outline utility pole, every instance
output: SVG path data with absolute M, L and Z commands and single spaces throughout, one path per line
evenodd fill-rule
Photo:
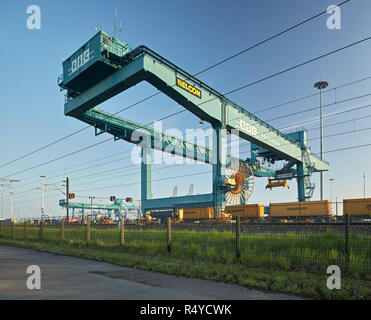
M 1 215 L 0 217 L 3 218 L 4 218 L 4 192 L 2 188 L 1 191 Z M 6 187 L 9 185 L 1 184 L 0 183 L 0 187 Z
M 10 220 L 13 221 L 14 209 L 13 199 L 14 193 L 12 192 L 10 192 L 11 202 L 11 209 L 10 216 Z
M 66 181 L 66 201 L 67 207 L 66 205 L 67 210 L 66 208 L 67 212 L 67 223 L 69 220 L 69 179 L 67 176 Z
M 41 210 L 42 216 L 41 218 L 43 223 L 44 220 L 44 212 L 45 202 L 44 204 L 45 200 L 44 198 L 45 184 L 44 182 L 45 176 L 40 176 L 41 180 L 42 180 L 41 183 L 42 199 L 42 206 Z
M 89 198 L 91 201 L 91 217 L 93 217 L 93 199 L 95 199 L 95 197 L 93 196 L 89 196 Z
M 320 159 L 323 160 L 323 115 L 322 96 L 322 90 L 328 87 L 328 82 L 324 81 L 319 81 L 314 84 L 314 87 L 320 90 Z M 322 202 L 323 198 L 323 192 L 324 188 L 323 181 L 323 171 L 321 171 L 320 174 L 320 199 Z

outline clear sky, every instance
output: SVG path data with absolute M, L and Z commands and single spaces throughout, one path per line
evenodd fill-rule
M 113 35 L 114 8 L 124 28 L 116 37 L 134 47 L 144 44 L 192 74 L 197 72 L 272 35 L 308 18 L 339 2 L 324 0 L 251 0 L 241 1 L 201 0 L 176 1 L 164 0 L 51 1 L 2 1 L 0 7 L 0 71 L 1 111 L 0 166 L 86 126 L 76 119 L 64 116 L 64 98 L 57 85 L 57 78 L 62 72 L 62 59 L 65 59 L 96 33 L 94 28 L 98 27 Z M 140 167 L 133 166 L 129 157 L 133 145 L 123 141 L 111 141 L 20 174 L 16 173 L 109 138 L 107 134 L 95 137 L 93 127 L 72 137 L 14 163 L 0 168 L 0 176 L 20 180 L 11 190 L 2 188 L 4 199 L 4 217 L 9 217 L 10 209 L 9 191 L 14 192 L 15 216 L 40 215 L 41 192 L 35 189 L 40 185 L 40 175 L 46 175 L 46 183 L 61 183 L 68 175 L 71 181 L 71 191 L 80 195 L 111 196 L 140 198 Z M 316 96 L 260 113 L 262 109 L 316 93 L 313 84 L 321 79 L 329 82 L 329 88 L 339 88 L 324 94 L 324 116 L 370 104 L 371 95 L 336 104 L 332 103 L 371 93 L 371 79 L 341 88 L 342 85 L 371 76 L 371 40 L 233 94 L 228 97 L 278 129 L 289 126 L 291 131 L 299 126 L 308 129 L 309 144 L 313 152 L 319 153 L 319 120 L 297 126 L 298 122 L 319 118 L 319 109 L 303 112 L 320 104 Z M 371 2 L 367 0 L 353 0 L 341 7 L 341 30 L 329 30 L 325 24 L 329 15 L 324 15 L 263 45 L 200 75 L 201 80 L 223 93 L 364 38 L 371 36 Z M 332 198 L 329 179 L 333 179 L 332 200 L 363 197 L 363 174 L 366 173 L 366 196 L 371 197 L 371 146 L 335 152 L 327 151 L 371 143 L 371 107 L 361 109 L 325 118 L 325 158 L 330 164 L 330 171 L 325 173 L 325 200 Z M 153 170 L 153 197 L 171 196 L 174 187 L 178 185 L 178 195 L 185 195 L 192 183 L 196 194 L 211 192 L 211 167 L 207 165 L 189 166 L 174 166 L 154 165 Z M 161 94 L 122 113 L 119 116 L 146 124 L 183 108 L 165 95 Z M 261 203 L 297 201 L 296 181 L 290 181 L 290 189 L 265 190 L 267 178 L 258 178 L 250 203 Z M 155 88 L 146 83 L 142 83 L 104 103 L 103 108 L 110 112 L 115 112 L 156 92 Z M 198 118 L 187 112 L 163 121 L 164 128 L 208 128 L 207 124 L 201 125 Z M 46 191 L 46 212 L 55 216 L 65 213 L 58 206 L 58 200 L 64 198 L 61 192 L 50 189 Z M 29 30 L 26 25 L 27 16 L 26 9 L 29 5 L 38 5 L 41 10 L 41 30 Z M 312 179 L 316 184 L 313 200 L 319 200 L 319 174 L 315 174 Z M 162 181 L 154 180 L 188 174 L 197 175 Z M 294 116 L 284 116 L 297 111 L 304 111 Z M 240 151 L 249 151 L 249 146 L 245 144 Z M 356 132 L 337 135 L 352 130 Z

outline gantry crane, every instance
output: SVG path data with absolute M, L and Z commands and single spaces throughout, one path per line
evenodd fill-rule
M 101 204 L 93 203 L 93 207 L 90 203 L 83 203 L 74 201 L 69 203 L 69 207 L 72 208 L 72 219 L 76 218 L 75 217 L 75 209 L 81 210 L 82 217 L 84 217 L 85 211 L 90 212 L 93 210 L 105 211 L 110 219 L 113 213 L 121 221 L 121 217 L 131 211 L 138 210 L 138 209 L 134 204 L 130 204 L 124 203 L 124 199 L 117 199 L 111 204 Z M 59 200 L 59 204 L 62 208 L 66 208 L 68 202 L 64 199 Z
M 63 74 L 57 79 L 61 90 L 67 90 L 64 114 L 96 126 L 96 134 L 104 132 L 111 133 L 116 139 L 131 140 L 134 127 L 143 126 L 100 111 L 96 106 L 141 82 L 146 81 L 164 93 L 203 121 L 209 122 L 215 133 L 212 143 L 212 152 L 194 144 L 188 145 L 185 141 L 177 139 L 168 139 L 162 133 L 143 128 L 142 158 L 141 173 L 142 183 L 141 202 L 143 215 L 147 210 L 166 207 L 173 208 L 180 205 L 195 206 L 213 206 L 217 215 L 224 210 L 227 193 L 241 186 L 245 179 L 236 179 L 236 174 L 244 171 L 243 166 L 250 164 L 251 173 L 260 167 L 259 158 L 264 158 L 271 162 L 284 160 L 288 162 L 282 170 L 290 170 L 295 167 L 292 177 L 298 180 L 298 201 L 308 201 L 312 195 L 314 187 L 309 179 L 313 172 L 327 171 L 330 165 L 312 154 L 307 145 L 307 135 L 305 130 L 290 134 L 283 133 L 236 104 L 225 96 L 174 64 L 146 46 L 140 46 L 132 51 L 129 45 L 110 36 L 105 31 L 100 31 L 63 63 Z M 165 145 L 173 147 L 171 153 L 199 160 L 212 164 L 212 178 L 213 190 L 212 194 L 156 199 L 152 199 L 150 184 L 151 174 L 151 148 L 166 151 Z M 251 158 L 235 167 L 235 172 L 229 179 L 226 175 L 228 160 L 226 141 L 227 131 L 251 142 Z M 273 175 L 268 169 L 267 177 Z M 183 143 L 180 148 L 179 142 Z M 140 142 L 130 140 L 134 143 Z

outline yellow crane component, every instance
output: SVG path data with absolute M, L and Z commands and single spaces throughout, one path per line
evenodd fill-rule
M 266 189 L 268 189 L 268 188 L 272 190 L 272 188 L 277 187 L 287 187 L 288 189 L 290 188 L 288 183 L 287 180 L 283 180 L 273 181 L 269 180 L 268 184 L 266 185 Z
M 140 225 L 144 225 L 158 223 L 148 214 L 146 214 L 145 217 L 143 217 L 139 218 L 138 223 L 136 224 Z

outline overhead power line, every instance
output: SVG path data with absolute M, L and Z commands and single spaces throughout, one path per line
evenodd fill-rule
M 276 38 L 313 20 L 328 12 L 325 10 L 293 26 L 288 28 L 253 45 L 243 50 L 208 67 L 194 74 L 194 77 L 201 74 L 237 57 L 251 50 Z M 85 130 L 90 127 L 90 125 L 82 128 L 74 132 L 52 142 L 46 145 L 13 160 L 3 164 L 0 167 L 1 168 L 20 160 L 45 149 L 72 136 Z M 114 113 L 114 115 L 118 114 L 131 108 L 160 94 L 160 92 L 157 92 L 145 98 Z M 351 0 L 347 0 L 342 2 L 337 5 L 339 7 L 345 4 Z
M 359 148 L 367 147 L 371 146 L 371 143 L 367 144 L 359 145 L 346 147 L 330 150 L 323 152 L 325 153 L 331 153 L 343 151 L 348 150 Z M 319 154 L 318 152 L 317 154 Z
M 327 10 L 325 10 L 291 27 L 286 29 L 255 44 L 241 51 L 214 64 L 209 67 L 204 69 L 200 72 L 194 75 L 197 75 L 207 71 L 228 61 L 255 48 L 276 38 L 294 29 L 327 13 Z M 351 0 L 347 0 L 337 5 L 338 7 L 343 5 L 350 1 Z
M 10 175 L 6 176 L 5 177 L 5 178 L 23 173 L 33 169 L 38 168 L 45 165 L 56 161 L 67 157 L 75 154 L 93 147 L 104 143 L 109 141 L 113 139 L 110 138 L 105 140 L 104 140 L 94 144 L 88 146 L 83 148 L 56 158 L 45 162 L 26 169 L 22 170 Z
M 333 153 L 338 152 L 355 149 L 366 147 L 370 147 L 371 143 L 366 144 L 350 146 L 326 151 L 323 152 L 326 153 Z M 168 180 L 185 177 L 210 173 L 210 171 L 202 171 L 204 172 L 200 172 L 191 174 L 187 174 L 178 176 L 174 176 L 165 178 L 161 178 L 153 180 L 153 182 L 163 181 Z M 140 184 L 140 182 L 136 182 L 134 183 L 130 183 L 119 185 L 112 186 L 112 185 L 99 188 L 99 190 L 104 189 L 115 188 Z M 36 198 L 32 199 L 22 199 L 22 203 L 27 202 L 39 200 L 39 198 Z M 96 188 L 92 188 L 90 189 L 80 190 L 76 190 L 76 192 L 84 192 L 94 190 L 96 190 Z M 50 196 L 44 198 L 49 198 L 57 196 L 59 194 L 57 194 Z
M 271 75 L 264 77 L 260 79 L 227 92 L 223 95 L 228 95 L 249 87 L 255 85 L 259 83 L 275 77 L 293 70 L 308 64 L 319 60 L 339 52 L 357 45 L 367 41 L 371 39 L 371 36 L 370 36 L 342 47 L 324 54 L 306 61 L 302 63 L 296 65 L 292 67 L 287 68 Z
M 270 110 L 303 100 L 311 97 L 318 96 L 319 93 L 303 96 L 292 100 L 261 109 L 253 113 L 256 114 Z M 60 169 L 50 171 L 45 173 L 45 175 L 52 173 L 66 170 L 72 168 L 95 162 L 102 160 L 106 160 L 108 158 L 118 155 L 123 154 L 128 152 L 126 151 L 113 154 L 103 157 L 92 160 Z M 327 93 L 331 91 L 334 91 L 371 79 L 371 75 L 367 77 L 363 78 L 349 82 L 327 90 L 324 90 L 323 93 Z M 334 125 L 341 124 L 352 121 L 363 119 L 365 117 L 360 117 L 362 118 L 357 118 L 340 122 L 330 125 L 324 126 L 326 127 Z M 338 104 L 347 101 L 352 100 L 352 98 L 340 101 L 334 101 Z M 32 184 L 33 182 L 29 183 L 23 184 L 16 186 L 17 188 Z M 35 176 L 30 176 L 21 180 L 27 180 L 35 178 Z M 117 160 L 111 161 L 114 162 L 125 159 L 130 157 L 124 157 Z M 106 162 L 98 164 L 101 165 L 111 163 L 111 162 Z M 59 175 L 55 175 L 51 178 L 62 176 L 64 174 Z M 86 168 L 79 169 L 80 172 L 91 167 Z M 67 174 L 72 173 L 75 171 L 64 173 Z M 311 131 L 315 129 L 309 129 L 306 131 Z M 324 106 L 325 107 L 333 104 L 329 104 Z M 358 96 L 357 98 L 363 96 Z
M 75 181 L 80 181 L 81 178 L 84 178 L 98 176 L 108 172 L 116 172 L 123 169 L 128 169 L 132 167 L 138 167 L 138 165 L 126 166 L 128 167 L 117 168 L 106 170 L 95 174 L 79 176 L 72 179 Z M 135 172 L 131 172 L 130 174 L 126 174 L 118 176 L 117 175 L 113 178 L 109 177 L 109 178 L 105 177 L 104 179 L 89 181 L 76 184 L 80 185 L 88 184 L 110 180 L 110 181 L 127 177 L 135 175 L 141 172 Z M 333 134 L 325 136 L 324 138 L 336 137 L 337 136 L 354 133 L 371 130 L 371 127 L 365 127 L 367 128 L 356 129 L 349 131 L 340 132 Z M 32 192 L 36 191 L 32 189 L 21 191 L 16 193 L 16 195 Z M 156 171 L 161 170 L 168 169 L 168 167 L 158 168 L 152 169 L 152 171 Z M 308 141 L 315 140 L 319 140 L 321 137 L 309 138 Z M 183 163 L 181 164 L 177 164 L 171 167 L 173 168 L 187 164 Z M 239 154 L 245 154 L 251 151 L 249 149 L 248 151 L 244 151 Z M 241 144 L 241 146 L 248 144 L 250 142 L 246 142 Z M 164 159 L 169 159 L 172 157 L 170 156 Z
M 295 69 L 299 67 L 318 60 L 333 54 L 367 41 L 371 39 L 371 36 L 370 36 L 342 47 L 320 56 L 306 61 L 289 68 L 287 68 L 281 71 L 253 82 L 230 91 L 223 95 L 228 95 L 251 86 L 258 83 L 262 82 L 277 76 Z M 100 142 L 89 146 L 66 155 L 57 158 L 46 162 L 18 172 L 5 176 L 5 178 L 19 174 L 50 163 L 66 157 L 76 153 L 111 140 L 111 138 Z M 166 118 L 179 114 L 186 111 L 186 109 L 176 112 L 165 117 Z M 217 99 L 217 96 L 197 105 L 199 106 L 206 103 L 211 101 Z M 237 118 L 231 120 L 235 120 L 241 117 L 237 117 Z M 145 125 L 153 123 L 153 122 Z
M 37 149 L 22 156 L 6 163 L 2 165 L 0 165 L 0 168 L 4 167 L 15 162 L 25 158 L 29 156 L 45 149 L 53 145 L 81 132 L 85 130 L 91 126 L 89 125 L 72 133 L 65 136 L 46 145 Z
M 317 92 L 316 93 L 308 95 L 285 102 L 271 106 L 260 109 L 258 107 L 258 111 L 255 111 L 254 114 L 262 113 L 263 112 L 272 110 L 279 107 L 288 105 L 297 102 L 313 97 L 321 95 L 319 94 L 321 93 Z M 369 75 L 368 77 L 362 78 L 336 87 L 325 90 L 322 91 L 322 94 L 332 92 L 330 91 L 335 91 L 342 88 L 368 80 L 370 80 L 371 78 Z
M 347 49 L 362 43 L 371 39 L 371 36 L 365 38 L 347 45 L 319 56 L 315 58 L 310 59 L 306 61 L 272 74 L 255 81 L 249 83 L 224 93 L 222 95 L 226 96 L 239 91 L 247 88 L 262 82 L 273 78 L 293 70 L 308 64 L 319 60 L 329 56 Z M 168 118 L 180 114 L 187 111 L 187 108 L 182 110 L 178 111 L 165 117 Z M 207 103 L 219 98 L 220 97 L 213 97 L 197 105 L 200 106 Z M 236 120 L 242 117 L 240 116 L 229 120 Z
M 6 178 L 25 172 L 42 166 L 48 164 L 66 157 L 72 155 L 90 148 L 101 144 L 107 142 L 111 140 L 111 138 L 106 139 L 100 142 L 83 148 L 75 151 L 73 152 L 48 161 L 38 165 L 20 171 L 6 176 L 4 177 Z M 339 114 L 369 107 L 371 105 L 365 105 L 367 106 L 358 107 L 354 109 L 343 111 L 336 114 Z M 179 111 L 160 119 L 161 120 L 162 120 L 183 112 L 187 110 L 185 109 L 180 111 Z M 308 120 L 310 121 L 305 121 L 297 123 L 296 125 L 304 123 L 314 121 L 312 120 Z M 212 98 L 207 101 L 202 103 L 202 104 L 215 99 L 216 98 Z M 147 126 L 153 123 L 154 121 L 147 124 L 145 125 Z M 285 128 L 294 126 L 295 125 L 291 125 L 286 127 Z M 330 116 L 332 115 L 330 115 L 322 117 L 325 118 Z M 349 45 L 344 47 L 348 49 Z M 338 50 L 334 51 L 332 52 L 338 52 Z M 354 42 L 356 43 L 360 43 L 359 40 L 358 42 Z M 371 37 L 368 37 L 368 39 L 371 39 Z M 235 118 L 238 119 L 239 117 Z
M 268 122 L 281 119 L 286 118 L 290 116 L 301 114 L 307 112 L 314 111 L 320 109 L 320 107 L 311 107 L 313 108 L 308 108 L 301 111 L 299 111 L 280 116 L 266 120 Z M 324 108 L 340 104 L 358 99 L 359 99 L 371 96 L 371 93 L 367 93 L 367 94 L 360 95 L 353 97 L 345 99 L 324 105 L 321 107 Z

